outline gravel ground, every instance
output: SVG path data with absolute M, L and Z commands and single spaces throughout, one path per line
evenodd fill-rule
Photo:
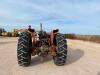
M 16 55 L 17 56 L 16 52 L 17 44 L 17 38 L 0 38 L 0 75 L 100 75 L 100 44 L 93 43 L 89 42 L 87 42 L 76 40 L 68 40 L 68 57 L 66 65 L 62 66 L 56 66 L 53 62 L 52 58 L 50 57 L 49 56 L 44 59 L 44 61 L 40 61 L 40 57 L 34 56 L 36 57 L 32 57 L 32 64 L 28 67 L 22 67 L 17 64 L 17 59 Z

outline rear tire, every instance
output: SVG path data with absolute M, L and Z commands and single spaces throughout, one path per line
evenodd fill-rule
M 54 61 L 55 64 L 59 66 L 61 66 L 65 64 L 66 63 L 67 55 L 67 41 L 66 40 L 62 34 L 57 34 L 56 37 L 56 46 L 57 44 L 56 56 L 53 57 Z
M 31 35 L 27 32 L 22 32 L 19 37 L 18 43 L 17 52 L 18 64 L 21 66 L 29 66 L 31 62 L 31 48 L 30 50 L 31 46 L 30 44 L 31 40 Z

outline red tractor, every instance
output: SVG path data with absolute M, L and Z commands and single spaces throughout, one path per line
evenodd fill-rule
M 65 38 L 63 34 L 59 33 L 59 30 L 57 29 L 50 32 L 52 33 L 48 33 L 42 30 L 42 23 L 41 25 L 41 30 L 37 32 L 29 26 L 29 28 L 22 32 L 19 36 L 18 42 L 17 51 L 18 64 L 21 66 L 29 66 L 31 62 L 31 56 L 35 56 L 36 55 L 40 56 L 44 58 L 45 57 L 49 54 L 51 54 L 53 58 L 55 64 L 59 66 L 64 65 L 66 63 L 67 55 L 67 43 Z

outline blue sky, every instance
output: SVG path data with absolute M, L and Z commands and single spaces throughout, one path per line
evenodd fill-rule
M 39 30 L 39 26 L 40 22 L 43 23 L 43 26 L 46 31 L 49 31 L 56 28 L 59 28 L 62 33 L 67 33 L 84 34 L 99 34 L 100 36 L 100 0 L 0 0 L 0 27 L 4 27 L 6 30 L 11 31 L 14 29 L 12 28 L 26 28 L 30 23 L 35 29 Z

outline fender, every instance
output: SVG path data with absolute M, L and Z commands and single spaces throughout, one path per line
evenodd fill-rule
M 54 35 L 53 30 L 50 34 L 50 45 L 51 43 L 50 51 L 52 56 L 56 56 L 56 47 L 54 45 L 54 39 L 55 33 Z

